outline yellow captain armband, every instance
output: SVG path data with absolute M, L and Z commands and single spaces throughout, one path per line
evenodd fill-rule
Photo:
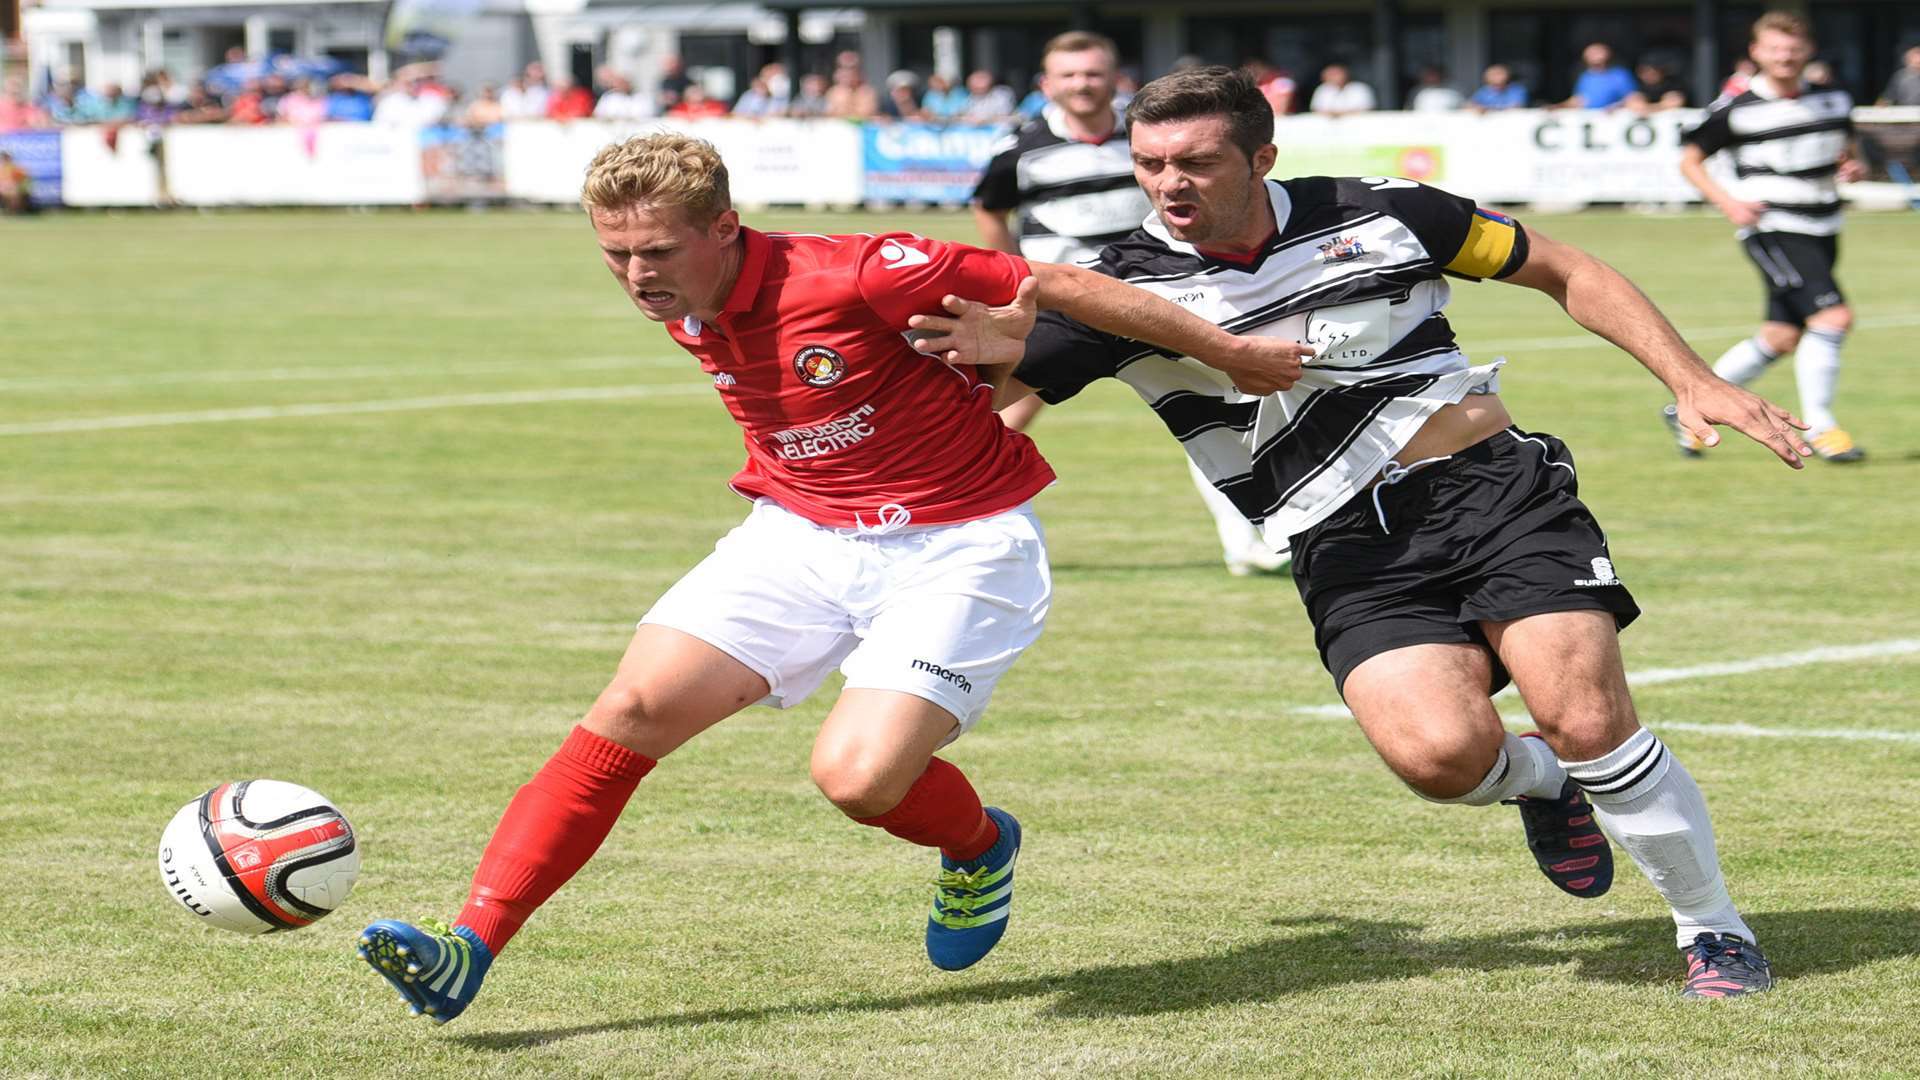
M 1443 268 L 1447 272 L 1475 279 L 1505 276 L 1515 271 L 1525 262 L 1527 251 L 1525 233 L 1513 219 L 1493 211 L 1475 208 L 1466 237 L 1458 253 Z

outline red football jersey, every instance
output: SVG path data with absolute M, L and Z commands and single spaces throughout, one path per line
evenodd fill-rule
M 731 484 L 744 497 L 764 496 L 821 525 L 873 525 L 905 508 L 913 525 L 971 521 L 1015 508 L 1051 483 L 1055 475 L 1028 437 L 1008 430 L 991 409 L 991 390 L 969 366 L 952 366 L 915 350 L 905 338 L 911 314 L 940 312 L 940 299 L 948 293 L 995 304 L 1010 302 L 1031 269 L 1017 256 L 905 234 L 835 236 L 765 233 L 743 228 L 744 263 L 716 323 L 704 324 L 693 315 L 667 325 L 671 336 L 698 359 L 744 432 L 748 460 Z

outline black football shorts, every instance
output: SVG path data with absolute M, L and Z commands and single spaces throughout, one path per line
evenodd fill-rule
M 1313 625 L 1321 657 L 1339 689 L 1359 663 L 1383 652 L 1424 643 L 1489 643 L 1479 624 L 1571 609 L 1611 612 L 1622 629 L 1637 617 L 1640 609 L 1616 574 L 1605 535 L 1578 495 L 1572 454 L 1556 437 L 1510 428 L 1443 461 L 1416 470 L 1399 482 L 1359 493 L 1327 519 L 1292 539 L 1294 579 Z M 1492 693 L 1511 680 L 1495 655 Z
M 1767 286 L 1766 321 L 1802 326 L 1816 312 L 1846 302 L 1834 276 L 1838 250 L 1837 236 L 1817 236 L 1783 232 L 1751 233 L 1742 242 L 1745 252 L 1760 272 Z

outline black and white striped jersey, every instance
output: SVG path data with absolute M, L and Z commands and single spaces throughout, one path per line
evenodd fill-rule
M 1751 232 L 1788 232 L 1819 236 L 1838 234 L 1842 224 L 1841 201 L 1834 183 L 1839 160 L 1852 139 L 1851 96 L 1841 88 L 1817 89 L 1803 83 L 1798 96 L 1782 97 L 1765 78 L 1755 78 L 1746 92 L 1714 102 L 1700 123 L 1682 137 L 1709 155 L 1725 152 L 1733 174 L 1725 186 L 1738 199 L 1768 204 Z
M 1295 387 L 1260 397 L 1238 392 L 1223 374 L 1196 361 L 1090 328 L 1055 312 L 1042 313 L 1014 376 L 1050 403 L 1064 402 L 1097 378 L 1119 377 L 1153 408 L 1203 472 L 1276 545 L 1320 522 L 1377 476 L 1435 411 L 1472 393 L 1494 392 L 1501 360 L 1475 365 L 1459 348 L 1443 311 L 1451 293 L 1443 273 L 1475 279 L 1511 275 L 1527 258 L 1525 234 L 1512 220 L 1445 192 L 1403 178 L 1311 178 L 1266 183 L 1278 230 L 1245 263 L 1207 254 L 1170 236 L 1156 216 L 1124 240 L 1104 247 L 1091 268 L 1157 294 L 1234 333 L 1290 338 L 1317 349 Z
M 1046 262 L 1078 262 L 1091 257 L 1103 244 L 1131 234 L 1150 207 L 1135 181 L 1124 120 L 1117 112 L 1114 132 L 1099 144 L 1077 140 L 1067 132 L 1063 109 L 1050 103 L 1039 118 L 1020 127 L 996 145 L 972 198 L 986 210 L 1013 212 L 1012 229 L 1023 257 Z

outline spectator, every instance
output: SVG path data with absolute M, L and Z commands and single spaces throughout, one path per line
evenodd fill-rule
M 996 124 L 1014 115 L 1017 108 L 1017 101 L 1011 88 L 998 82 L 991 71 L 979 69 L 968 75 L 966 82 L 968 97 L 967 103 L 959 118 L 962 122 L 976 124 Z
M 197 82 L 188 89 L 185 102 L 173 115 L 172 122 L 176 124 L 192 124 L 225 123 L 229 118 L 228 112 L 219 99 L 208 91 L 203 83 Z
M 1877 104 L 1883 106 L 1920 106 L 1920 45 L 1914 45 L 1906 49 L 1903 55 L 1904 66 L 1893 75 L 1880 95 Z
M 1297 85 L 1293 79 L 1267 62 L 1263 56 L 1251 55 L 1243 60 L 1241 67 L 1254 79 L 1255 83 L 1272 108 L 1275 116 L 1284 116 L 1293 112 L 1297 90 Z
M 1044 73 L 1036 73 L 1032 80 L 1032 87 L 1026 97 L 1022 98 L 1016 109 L 1017 117 L 1024 121 L 1037 118 L 1044 110 L 1048 102 L 1043 85 Z
M 65 79 L 54 83 L 43 101 L 43 107 L 53 124 L 63 126 L 86 123 L 85 113 L 91 101 L 91 95 L 86 95 Z
M 547 103 L 546 115 L 547 119 L 564 121 L 585 118 L 593 115 L 595 103 L 591 92 L 566 75 L 558 75 L 553 80 Z
M 371 82 L 359 76 L 343 74 L 334 76 L 328 83 L 327 110 L 326 119 L 330 122 L 371 122 L 374 109 Z
M 267 75 L 263 80 L 262 110 L 268 121 L 273 122 L 277 120 L 280 106 L 289 89 L 286 79 L 279 74 Z
M 1803 70 L 1802 77 L 1813 89 L 1831 89 L 1835 87 L 1835 78 L 1830 65 L 1823 61 L 1815 60 L 1808 63 Z
M 176 110 L 185 104 L 188 96 L 188 88 L 178 83 L 167 69 L 159 68 L 150 73 L 152 84 L 159 89 L 163 101 L 169 106 Z
M 255 78 L 246 80 L 240 93 L 230 102 L 228 110 L 228 122 L 237 124 L 260 125 L 268 123 L 270 118 L 264 108 L 265 92 L 263 80 Z
M 927 90 L 921 102 L 923 115 L 930 120 L 944 122 L 952 121 L 965 111 L 969 97 L 965 89 L 954 86 L 950 79 L 937 71 L 927 77 Z
M 148 72 L 143 81 L 142 87 L 136 102 L 136 122 L 147 127 L 157 127 L 170 123 L 176 110 L 176 105 L 168 101 L 167 95 L 161 84 L 160 76 L 165 72 Z
M 4 85 L 4 90 L 0 90 L 0 132 L 45 127 L 51 123 L 46 111 L 32 102 L 26 92 L 23 76 L 15 74 L 7 76 Z
M 656 103 L 659 113 L 666 114 L 675 106 L 679 104 L 688 86 L 694 81 L 687 75 L 684 61 L 679 55 L 670 55 L 663 61 L 663 73 L 656 85 Z
M 650 119 L 657 115 L 654 99 L 651 95 L 636 93 L 632 81 L 610 70 L 603 69 L 601 80 L 604 90 L 591 112 L 596 118 L 629 121 Z
M 424 79 L 417 75 L 407 75 L 389 87 L 376 101 L 372 118 L 374 123 L 387 127 L 422 128 L 434 125 L 442 119 L 446 110 L 446 99 L 438 94 L 426 93 Z
M 509 120 L 545 118 L 550 94 L 546 83 L 543 66 L 536 62 L 527 64 L 522 75 L 511 80 L 501 95 L 501 104 L 504 117 Z
M 729 111 L 726 104 L 709 96 L 702 82 L 694 81 L 685 88 L 678 103 L 666 113 L 669 117 L 692 120 L 727 116 Z
M 1626 68 L 1616 65 L 1611 47 L 1603 42 L 1592 42 L 1583 49 L 1582 58 L 1584 69 L 1577 79 L 1572 96 L 1560 103 L 1560 107 L 1607 110 L 1619 107 L 1638 88 L 1633 76 Z
M 496 85 L 489 82 L 481 85 L 475 97 L 460 116 L 460 123 L 468 128 L 480 131 L 502 122 L 505 116 Z
M 1310 108 L 1313 113 L 1334 117 L 1373 110 L 1376 106 L 1375 96 L 1370 86 L 1351 78 L 1350 70 L 1345 64 L 1336 62 L 1325 67 L 1321 75 L 1321 82 L 1311 97 Z
M 1488 66 L 1483 73 L 1483 83 L 1468 99 L 1467 108 L 1479 112 L 1527 107 L 1530 95 L 1524 85 L 1514 82 L 1510 68 L 1506 64 L 1495 63 Z
M 1747 90 L 1758 70 L 1756 63 L 1750 57 L 1742 55 L 1735 63 L 1732 71 L 1721 86 L 1719 96 L 1724 99 L 1737 96 Z
M 10 154 L 0 150 L 0 212 L 23 215 L 32 211 L 31 197 L 32 185 L 31 178 L 25 169 L 16 164 Z
M 889 119 L 910 121 L 921 119 L 922 115 L 919 103 L 918 77 L 910 70 L 900 70 L 890 74 L 886 82 L 886 94 L 881 103 L 882 115 Z
M 775 94 L 774 81 L 776 77 L 784 82 L 784 68 L 778 64 L 767 64 L 751 80 L 748 89 L 739 96 L 733 105 L 733 115 L 755 119 L 781 116 L 787 112 L 790 103 L 787 97 Z
M 1463 106 L 1465 99 L 1457 90 L 1446 84 L 1444 69 L 1429 65 L 1421 69 L 1416 88 L 1410 98 L 1409 107 L 1411 111 L 1424 112 L 1456 111 Z
M 836 66 L 832 79 L 832 84 L 826 93 L 826 115 L 835 118 L 862 120 L 873 118 L 879 111 L 879 98 L 874 88 L 866 82 L 858 65 L 842 62 Z M 842 53 L 843 61 L 848 54 Z
M 1686 106 L 1686 94 L 1683 86 L 1666 67 L 1654 61 L 1643 60 L 1636 69 L 1637 88 L 1624 101 L 1625 107 L 1637 115 L 1644 116 Z
M 136 99 L 127 96 L 120 83 L 108 83 L 101 95 L 90 98 L 80 104 L 81 122 L 99 124 L 117 124 L 133 122 L 136 118 L 138 110 Z
M 316 80 L 309 79 L 303 81 L 279 101 L 278 119 L 282 122 L 301 128 L 313 128 L 326 121 L 328 114 L 328 101 Z
M 791 101 L 787 110 L 787 116 L 799 118 L 823 117 L 827 114 L 827 95 L 829 87 L 826 77 L 818 73 L 808 73 L 801 78 L 799 92 Z
M 1121 67 L 1116 70 L 1114 106 L 1124 111 L 1140 88 L 1140 81 L 1135 70 L 1128 67 Z

